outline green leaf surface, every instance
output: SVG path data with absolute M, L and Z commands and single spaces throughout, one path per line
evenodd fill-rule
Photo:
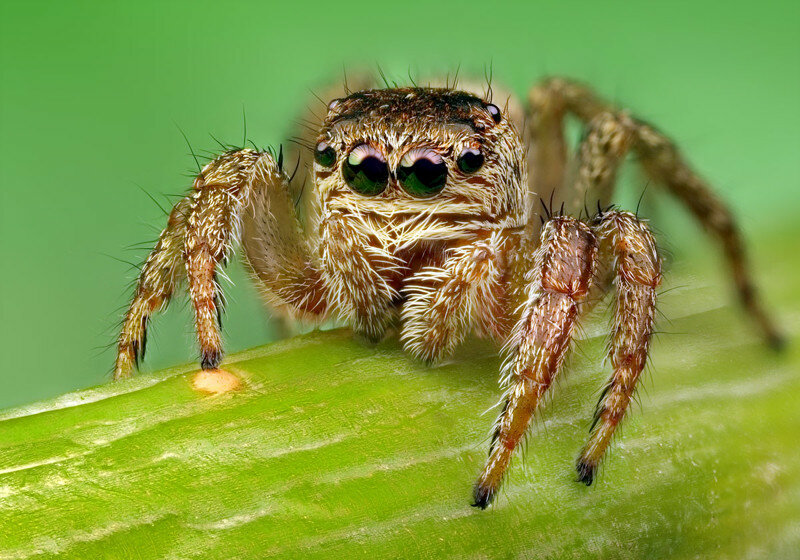
M 575 481 L 574 458 L 588 435 L 589 420 L 609 367 L 603 360 L 606 315 L 588 320 L 567 370 L 534 425 L 523 460 L 515 461 L 497 503 L 485 512 L 470 508 L 471 486 L 485 458 L 497 401 L 499 357 L 488 343 L 474 341 L 462 347 L 455 359 L 432 369 L 409 358 L 393 338 L 373 347 L 357 342 L 346 329 L 312 333 L 230 356 L 224 367 L 244 380 L 243 389 L 211 397 L 192 389 L 193 367 L 177 368 L 95 388 L 0 414 L 0 559 L 53 558 L 381 558 L 385 557 L 540 558 L 796 558 L 800 545 L 800 374 L 798 292 L 798 263 L 774 258 L 767 269 L 769 294 L 782 303 L 781 321 L 793 341 L 782 355 L 766 350 L 728 299 L 719 274 L 697 273 L 687 265 L 670 275 L 662 298 L 660 330 L 639 396 L 594 485 L 588 489 Z

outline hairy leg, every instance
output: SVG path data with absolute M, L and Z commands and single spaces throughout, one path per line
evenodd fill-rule
M 186 220 L 191 204 L 190 199 L 185 198 L 178 202 L 169 214 L 167 226 L 162 232 L 155 246 L 142 267 L 131 304 L 125 315 L 118 339 L 118 348 L 114 370 L 114 378 L 118 379 L 129 376 L 145 353 L 147 327 L 152 314 L 166 307 L 174 291 L 185 277 L 185 270 L 183 254 L 186 228 Z
M 216 281 L 217 265 L 227 261 L 235 243 L 239 240 L 244 203 L 248 199 L 250 186 L 248 178 L 259 157 L 258 153 L 248 150 L 223 155 L 206 166 L 195 181 L 185 240 L 186 269 L 190 296 L 195 312 L 195 326 L 200 348 L 202 369 L 215 369 L 222 359 L 222 348 L 219 317 L 221 313 L 219 287 Z
M 633 395 L 638 380 L 646 363 L 656 310 L 656 290 L 661 280 L 661 265 L 654 238 L 645 224 L 631 213 L 615 211 L 599 215 L 593 225 L 593 229 L 605 254 L 613 255 L 616 278 L 616 301 L 613 318 L 609 357 L 614 370 L 597 406 L 589 441 L 582 451 L 577 462 L 579 480 L 589 485 L 618 425 L 621 421 Z
M 408 298 L 402 309 L 403 325 L 401 339 L 406 349 L 417 357 L 427 362 L 432 362 L 450 353 L 464 338 L 475 320 L 479 321 L 483 330 L 497 339 L 503 340 L 508 331 L 507 319 L 509 315 L 504 304 L 503 266 L 502 257 L 510 243 L 505 232 L 495 232 L 480 240 L 447 250 L 445 261 L 441 267 L 426 267 L 410 278 L 402 292 Z
M 755 288 L 741 235 L 731 211 L 712 189 L 685 161 L 675 146 L 666 136 L 648 124 L 626 114 L 600 98 L 588 87 L 580 83 L 560 78 L 551 78 L 534 87 L 531 93 L 531 123 L 533 140 L 538 139 L 534 128 L 537 112 L 548 117 L 542 120 L 547 126 L 539 125 L 540 147 L 534 142 L 532 154 L 546 154 L 533 162 L 546 170 L 537 172 L 563 181 L 563 134 L 560 127 L 565 114 L 570 113 L 589 126 L 601 113 L 611 115 L 611 119 L 624 124 L 631 136 L 630 147 L 638 154 L 641 165 L 653 180 L 663 185 L 687 207 L 697 219 L 720 243 L 733 276 L 735 285 L 746 311 L 755 321 L 768 343 L 773 346 L 780 346 L 782 339 L 780 332 L 764 309 Z M 569 209 L 577 212 L 582 206 L 586 191 L 579 172 L 572 190 L 564 196 L 573 203 L 579 202 L 581 207 Z M 549 183 L 533 181 L 534 187 L 542 189 L 549 188 Z M 610 191 L 600 189 L 600 198 L 611 195 Z M 548 194 L 549 190 L 539 190 L 540 194 Z M 583 165 L 590 160 L 583 158 Z M 536 107 L 550 108 L 545 111 Z M 536 176 L 535 166 L 531 173 Z
M 397 289 L 402 273 L 398 259 L 369 233 L 376 230 L 378 226 L 366 226 L 363 221 L 371 218 L 355 214 L 346 214 L 336 209 L 321 218 L 325 221 L 324 234 L 320 241 L 320 252 L 322 256 L 324 281 L 330 306 L 361 335 L 372 341 L 380 340 L 394 319 L 394 302 L 400 297 Z
M 579 147 L 577 157 L 577 167 L 573 184 L 569 195 L 573 197 L 568 203 L 570 207 L 582 210 L 589 204 L 588 210 L 592 211 L 596 207 L 606 208 L 611 202 L 618 170 L 632 144 L 635 124 L 625 113 L 600 112 L 588 124 L 584 138 Z
M 584 208 L 587 185 L 580 182 L 580 173 L 577 174 L 577 180 L 572 180 L 572 172 L 569 168 L 570 162 L 565 136 L 565 118 L 570 114 L 574 114 L 585 123 L 589 123 L 600 113 L 607 109 L 606 105 L 584 88 L 578 85 L 559 78 L 553 78 L 534 85 L 528 94 L 529 108 L 528 124 L 531 142 L 528 159 L 531 194 L 546 201 L 552 200 L 558 207 L 564 201 L 567 213 L 576 215 Z M 533 209 L 538 208 L 538 201 L 534 201 Z M 587 146 L 588 134 L 582 145 Z
M 302 320 L 316 322 L 324 319 L 329 310 L 321 270 L 315 261 L 313 249 L 305 238 L 283 171 L 276 165 L 263 165 L 253 169 L 251 181 L 255 185 L 277 185 L 278 188 L 255 188 L 251 190 L 249 203 L 244 211 L 242 245 L 246 259 L 246 263 L 257 280 L 256 285 L 264 299 L 276 310 Z
M 564 120 L 567 108 L 562 98 L 552 93 L 548 82 L 533 86 L 529 93 L 529 113 L 528 124 L 530 139 L 528 158 L 530 189 L 531 195 L 546 200 L 558 200 L 566 182 L 567 148 L 564 133 Z M 530 207 L 535 209 L 539 205 L 531 203 Z M 568 208 L 570 214 L 576 209 Z
M 505 407 L 499 418 L 492 442 L 488 460 L 474 488 L 474 506 L 486 508 L 497 492 L 514 451 L 527 429 L 539 403 L 560 369 L 570 344 L 581 305 L 591 286 L 595 267 L 596 241 L 588 226 L 573 218 L 559 217 L 546 223 L 541 234 L 541 243 L 536 252 L 525 305 L 508 343 L 507 380 L 508 388 Z
M 178 279 L 182 277 L 184 268 L 195 313 L 195 320 L 203 369 L 213 369 L 218 365 L 222 355 L 219 319 L 219 290 L 215 278 L 218 265 L 225 263 L 241 237 L 242 221 L 251 204 L 254 192 L 277 191 L 283 193 L 275 196 L 286 198 L 287 179 L 270 154 L 244 149 L 223 154 L 205 166 L 194 182 L 193 191 L 178 203 L 170 215 L 168 224 L 142 270 L 134 297 L 126 316 L 120 336 L 114 376 L 118 379 L 130 375 L 144 349 L 147 322 L 152 312 L 165 306 L 173 295 Z M 296 223 L 293 212 L 277 214 L 278 224 L 289 223 L 282 231 L 290 232 Z M 280 266 L 290 271 L 298 266 L 298 261 L 284 258 L 277 250 L 274 256 Z M 302 245 L 294 233 L 286 233 L 286 243 L 293 244 L 302 252 Z M 307 253 L 302 260 L 303 266 L 312 266 Z
M 650 177 L 662 184 L 688 208 L 705 229 L 721 243 L 725 257 L 731 270 L 740 301 L 749 315 L 753 318 L 769 344 L 777 349 L 783 344 L 783 336 L 763 306 L 750 273 L 750 267 L 740 229 L 730 209 L 705 181 L 696 174 L 683 159 L 674 144 L 664 135 L 651 126 L 640 122 L 637 127 L 635 145 L 640 155 L 641 164 Z
M 580 213 L 593 211 L 594 208 L 607 208 L 613 196 L 617 173 L 631 146 L 633 139 L 634 123 L 625 113 L 617 114 L 606 112 L 600 112 L 594 116 L 588 124 L 583 138 L 578 148 L 575 175 L 568 196 L 572 197 L 567 206 Z M 611 287 L 614 278 L 613 269 L 613 257 L 607 245 L 601 244 L 598 249 L 597 268 L 596 278 L 584 307 L 589 310 L 602 300 Z

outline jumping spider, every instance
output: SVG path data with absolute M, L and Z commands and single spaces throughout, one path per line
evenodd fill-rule
M 314 214 L 303 229 L 290 193 L 290 179 L 273 151 L 241 148 L 227 151 L 206 165 L 194 181 L 192 192 L 176 204 L 156 245 L 144 265 L 118 340 L 115 379 L 128 377 L 144 353 L 147 324 L 152 313 L 165 307 L 181 282 L 188 280 L 203 369 L 217 369 L 222 357 L 216 272 L 240 242 L 253 277 L 270 302 L 296 318 L 317 321 L 335 315 L 368 339 L 379 340 L 391 326 L 399 324 L 401 344 L 416 357 L 430 363 L 450 354 L 473 328 L 505 348 L 505 405 L 496 424 L 488 460 L 474 487 L 474 505 L 484 509 L 494 498 L 511 458 L 544 394 L 561 368 L 579 318 L 605 291 L 616 290 L 609 351 L 613 372 L 598 403 L 588 441 L 577 460 L 578 479 L 588 486 L 629 404 L 648 355 L 662 268 L 656 244 L 645 222 L 632 213 L 608 207 L 620 162 L 633 150 L 651 180 L 675 195 L 722 245 L 743 304 L 770 342 L 778 343 L 778 334 L 756 297 L 745 260 L 742 242 L 730 212 L 660 131 L 604 101 L 583 85 L 563 79 L 549 79 L 531 89 L 527 111 L 510 98 L 503 108 L 491 103 L 491 96 L 445 87 L 362 89 L 332 100 L 305 157 L 313 157 Z M 563 129 L 566 115 L 577 117 L 586 130 L 569 167 Z M 560 212 L 540 212 L 539 197 L 567 203 Z M 592 215 L 581 212 L 586 206 L 599 209 Z

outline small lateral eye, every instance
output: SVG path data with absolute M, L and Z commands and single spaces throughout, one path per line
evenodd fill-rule
M 333 148 L 325 142 L 319 142 L 315 148 L 314 157 L 315 161 L 320 165 L 324 167 L 330 167 L 336 162 L 336 154 Z
M 459 170 L 465 173 L 470 174 L 475 172 L 481 168 L 484 162 L 484 157 L 480 150 L 475 148 L 467 148 L 462 151 L 457 160 L 457 166 Z
M 495 123 L 499 123 L 502 118 L 502 114 L 500 108 L 493 104 L 488 104 L 486 108 L 492 117 Z
M 384 191 L 388 183 L 389 173 L 389 168 L 382 154 L 373 147 L 367 144 L 361 144 L 352 149 L 342 167 L 342 175 L 349 186 L 354 192 L 366 196 L 375 196 Z
M 397 169 L 397 177 L 404 190 L 414 197 L 423 198 L 434 196 L 444 188 L 447 178 L 447 167 L 441 156 L 431 149 L 417 148 L 408 151 L 401 160 Z

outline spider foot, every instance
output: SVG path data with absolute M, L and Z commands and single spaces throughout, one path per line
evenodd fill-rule
M 201 368 L 204 370 L 216 370 L 218 367 L 222 359 L 222 353 L 221 349 L 211 347 L 213 348 L 206 348 L 201 351 Z
M 774 332 L 768 334 L 767 339 L 768 344 L 771 349 L 777 352 L 781 352 L 785 350 L 787 346 L 787 340 L 784 336 L 779 333 Z
M 353 331 L 354 339 L 360 343 L 369 346 L 374 346 L 383 341 L 386 336 L 386 331 L 381 331 L 365 329 L 361 329 L 356 327 Z
M 597 467 L 597 465 L 586 460 L 587 459 L 580 458 L 576 464 L 576 468 L 578 475 L 577 481 L 589 486 L 593 483 L 594 478 Z
M 485 485 L 479 482 L 475 486 L 473 490 L 473 502 L 470 506 L 485 510 L 492 502 L 496 492 L 496 488 Z

